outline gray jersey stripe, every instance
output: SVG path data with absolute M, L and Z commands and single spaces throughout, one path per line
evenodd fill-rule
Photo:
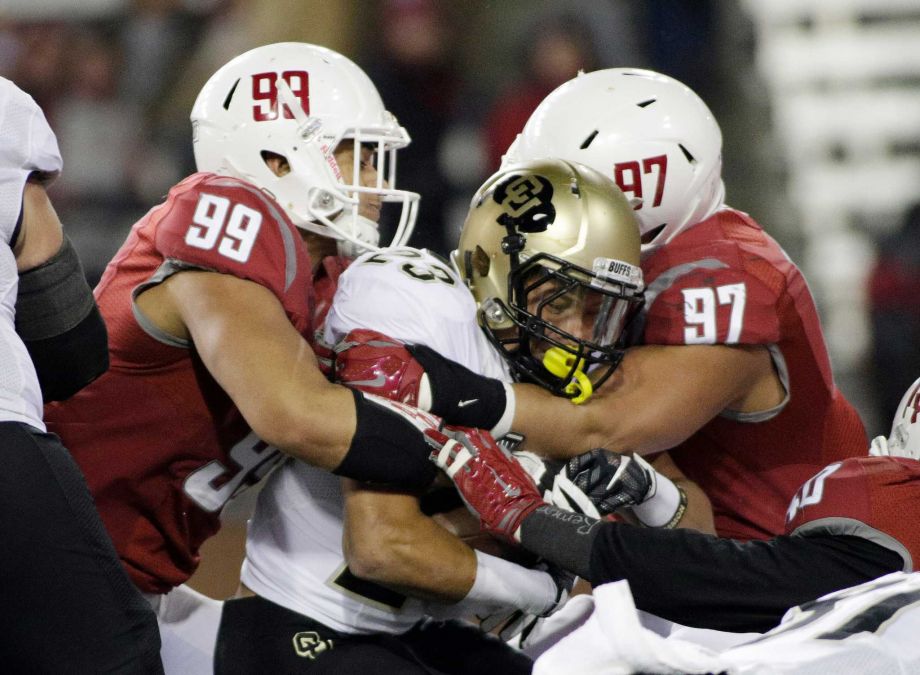
M 775 343 L 767 346 L 785 393 L 783 400 L 775 407 L 760 411 L 746 412 L 724 410 L 719 416 L 741 423 L 757 423 L 767 421 L 777 416 L 786 406 L 790 399 L 790 381 L 788 367 L 781 350 Z
M 167 258 L 147 281 L 137 285 L 132 292 L 132 312 L 138 325 L 151 337 L 160 342 L 169 346 L 187 348 L 191 347 L 191 341 L 173 336 L 160 329 L 145 315 L 140 311 L 136 304 L 137 297 L 146 290 L 161 283 L 174 274 L 186 270 L 215 271 L 208 268 L 183 262 L 173 259 Z
M 901 556 L 904 561 L 904 572 L 909 573 L 914 571 L 912 557 L 908 549 L 899 541 L 890 535 L 874 528 L 858 520 L 844 517 L 828 517 L 808 522 L 797 528 L 791 535 L 796 536 L 806 536 L 823 534 L 856 536 L 865 539 L 890 550 Z
M 660 275 L 651 283 L 647 287 L 645 293 L 645 307 L 650 307 L 660 294 L 664 292 L 673 285 L 676 280 L 698 269 L 720 269 L 729 267 L 722 261 L 715 259 L 703 259 L 695 262 L 681 264 L 669 269 Z

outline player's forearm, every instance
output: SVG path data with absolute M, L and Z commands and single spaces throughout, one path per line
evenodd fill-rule
M 780 537 L 767 541 L 740 542 L 705 535 L 687 530 L 655 531 L 613 524 L 595 540 L 591 565 L 593 578 L 608 581 L 624 578 L 629 580 L 637 607 L 676 622 L 696 627 L 735 631 L 765 631 L 777 625 L 787 610 L 833 591 L 856 585 L 902 568 L 903 562 L 898 555 L 869 541 L 853 537 Z
M 527 449 L 539 455 L 556 459 L 565 459 L 575 456 L 595 447 L 605 447 L 604 442 L 608 432 L 607 425 L 599 416 L 597 408 L 590 404 L 576 405 L 567 399 L 555 396 L 546 390 L 531 384 L 515 384 L 513 388 L 515 396 L 515 410 L 511 428 L 525 436 Z
M 690 529 L 711 534 L 716 534 L 711 503 L 707 496 L 696 483 L 688 479 L 671 458 L 669 453 L 662 453 L 649 460 L 652 467 L 661 475 L 669 479 L 683 491 L 686 497 L 686 509 L 675 527 Z
M 558 398 L 559 405 L 545 392 L 528 385 L 515 385 L 517 401 L 513 429 L 527 436 L 529 450 L 561 459 L 577 455 L 592 447 L 602 447 L 613 451 L 646 454 L 664 451 L 679 445 L 740 397 L 757 366 L 763 367 L 762 359 L 746 350 L 718 345 L 690 346 L 667 346 L 647 345 L 629 349 L 611 379 L 588 401 L 578 407 Z
M 440 546 L 429 539 L 427 542 L 393 541 L 384 544 L 385 548 L 365 558 L 349 557 L 349 567 L 356 576 L 380 584 L 405 595 L 424 600 L 446 603 L 456 603 L 466 597 L 473 585 L 476 574 L 476 553 L 470 548 L 457 549 L 450 546 Z
M 687 500 L 686 511 L 675 528 L 689 529 L 708 534 L 716 535 L 712 508 L 710 500 L 701 488 L 695 482 L 685 479 L 674 479 L 675 484 L 679 485 L 686 495 Z
M 418 510 L 416 497 L 409 495 L 363 488 L 352 483 L 347 493 L 345 530 L 343 540 L 347 564 L 355 575 L 417 598 L 450 603 L 459 601 L 468 594 L 475 581 L 477 564 L 475 553 L 464 543 Z
M 440 607 L 439 614 L 458 617 L 507 609 L 520 609 L 533 614 L 542 614 L 557 602 L 558 589 L 553 578 L 546 572 L 528 569 L 494 556 L 475 551 L 435 521 L 419 512 L 417 499 L 411 495 L 375 490 L 348 480 L 345 484 L 346 500 L 346 522 L 343 540 L 348 565 L 353 574 L 411 597 L 435 603 Z
M 429 450 L 421 429 L 438 422 L 409 408 L 376 399 L 328 382 L 319 369 L 312 349 L 292 325 L 282 306 L 266 287 L 230 275 L 196 271 L 181 271 L 140 297 L 156 292 L 164 296 L 158 304 L 162 314 L 185 327 L 207 369 L 238 408 L 252 430 L 266 442 L 303 461 L 357 479 L 417 488 L 429 484 L 436 472 L 427 460 Z
M 832 591 L 857 584 L 901 568 L 901 557 L 868 541 L 849 537 L 781 537 L 771 541 L 737 542 L 687 530 L 667 530 L 640 528 L 618 523 L 606 523 L 543 506 L 524 520 L 520 536 L 524 547 L 597 584 L 627 579 L 638 608 L 673 621 L 696 627 L 738 631 L 764 631 L 776 625 L 787 609 Z
M 664 451 L 679 444 L 700 427 L 706 420 L 685 411 L 678 415 L 662 412 L 666 397 L 657 397 L 657 386 L 664 386 L 660 378 L 644 374 L 645 361 L 644 357 L 624 361 L 608 383 L 584 404 L 576 405 L 534 385 L 518 384 L 514 386 L 516 402 L 512 429 L 525 435 L 528 450 L 556 459 L 568 459 L 597 446 L 616 452 L 633 452 L 644 454 Z M 686 409 L 686 403 L 674 401 L 673 408 Z

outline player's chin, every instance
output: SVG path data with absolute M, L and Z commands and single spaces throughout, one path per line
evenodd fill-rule
M 375 223 L 379 223 L 381 215 L 381 207 L 378 205 L 368 205 L 362 204 L 359 208 L 359 215 Z

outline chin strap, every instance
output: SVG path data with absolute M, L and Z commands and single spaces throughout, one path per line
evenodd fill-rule
M 363 216 L 349 213 L 346 209 L 332 220 L 338 230 L 335 234 L 347 236 L 351 238 L 337 238 L 337 244 L 338 254 L 343 257 L 354 258 L 366 251 L 378 249 L 379 239 L 379 232 L 377 223 Z

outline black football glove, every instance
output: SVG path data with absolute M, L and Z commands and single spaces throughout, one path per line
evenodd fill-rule
M 635 506 L 654 496 L 656 492 L 657 472 L 640 456 L 621 455 L 600 448 L 596 448 L 569 460 L 562 471 L 557 473 L 553 482 L 552 503 L 561 508 L 599 518 L 614 512 L 622 507 Z

